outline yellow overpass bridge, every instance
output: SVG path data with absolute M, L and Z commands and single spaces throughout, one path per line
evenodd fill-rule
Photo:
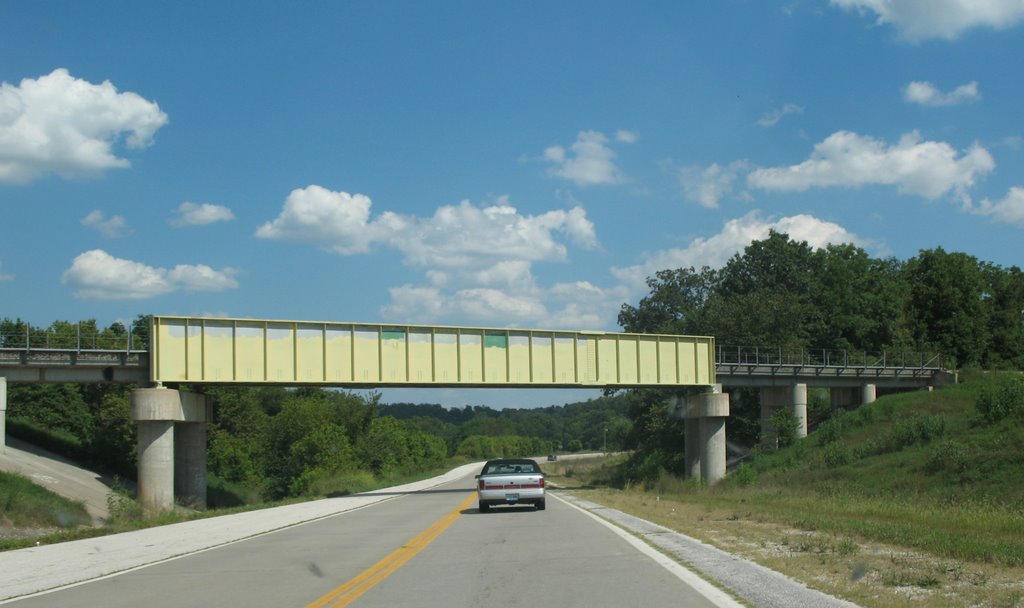
M 708 386 L 715 384 L 715 349 L 713 337 L 574 331 L 530 330 L 406 325 L 385 325 L 175 317 L 154 317 L 151 325 L 150 380 L 157 384 L 182 383 L 318 385 L 365 387 L 577 387 L 591 388 Z

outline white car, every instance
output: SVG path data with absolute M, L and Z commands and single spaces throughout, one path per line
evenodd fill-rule
M 478 487 L 479 511 L 483 513 L 488 512 L 492 506 L 502 505 L 533 504 L 537 510 L 545 510 L 545 476 L 536 461 L 528 459 L 499 459 L 489 461 L 485 464 L 480 474 L 476 476 Z

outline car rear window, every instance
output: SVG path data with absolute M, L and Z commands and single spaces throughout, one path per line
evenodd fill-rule
M 540 472 L 538 467 L 533 463 L 494 463 L 488 465 L 483 474 L 514 474 L 518 473 L 531 474 L 536 474 Z

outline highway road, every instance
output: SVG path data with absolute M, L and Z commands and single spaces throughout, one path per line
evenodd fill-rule
M 67 588 L 10 602 L 16 607 L 146 607 L 215 606 L 278 607 L 340 606 L 381 607 L 588 606 L 722 606 L 720 594 L 698 582 L 694 587 L 590 515 L 550 496 L 547 511 L 536 511 L 531 508 L 502 508 L 483 515 L 477 511 L 471 474 L 451 483 L 418 492 L 396 493 L 394 498 L 347 512 Z

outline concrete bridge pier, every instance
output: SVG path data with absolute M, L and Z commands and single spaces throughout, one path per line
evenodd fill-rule
M 176 496 L 190 507 L 201 509 L 206 508 L 206 425 L 212 416 L 205 395 L 161 388 L 133 389 L 131 397 L 131 418 L 137 422 L 138 436 L 138 497 L 144 508 L 152 513 L 173 509 Z
M 726 419 L 729 414 L 729 394 L 721 392 L 721 385 L 714 385 L 706 392 L 688 395 L 677 399 L 676 403 L 680 406 L 685 424 L 685 471 L 687 476 L 702 480 L 711 486 L 721 480 L 726 475 Z
M 772 450 L 778 447 L 778 434 L 771 421 L 771 416 L 781 408 L 790 408 L 797 423 L 795 436 L 799 438 L 806 437 L 808 432 L 807 419 L 807 385 L 803 383 L 795 383 L 787 386 L 760 387 L 761 429 L 761 446 Z
M 7 398 L 7 381 L 6 377 L 0 377 L 0 454 L 5 453 L 6 439 L 6 420 Z

